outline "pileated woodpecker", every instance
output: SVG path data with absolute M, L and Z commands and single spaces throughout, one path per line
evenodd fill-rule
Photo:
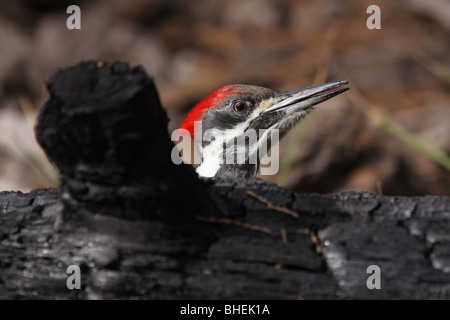
M 263 143 L 271 143 L 271 131 L 278 130 L 277 136 L 280 140 L 292 127 L 298 123 L 312 110 L 314 106 L 349 89 L 347 88 L 336 89 L 348 83 L 347 81 L 338 81 L 308 87 L 288 92 L 278 92 L 267 88 L 248 85 L 229 85 L 216 90 L 194 108 L 188 115 L 181 127 L 193 137 L 203 159 L 196 172 L 201 176 L 208 177 L 222 177 L 236 179 L 248 178 L 256 175 L 260 164 L 260 160 L 265 153 L 258 153 L 259 149 Z M 245 148 L 225 148 L 252 129 L 258 134 L 258 140 L 245 139 Z M 223 134 L 217 135 L 212 139 L 205 139 L 198 131 L 196 123 L 201 123 L 201 132 L 212 130 Z M 234 161 L 230 163 L 224 160 L 229 154 Z M 249 161 L 250 157 L 257 153 L 256 161 Z M 246 161 L 235 162 L 238 157 Z

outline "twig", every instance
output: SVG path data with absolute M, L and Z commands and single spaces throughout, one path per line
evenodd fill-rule
M 310 237 L 312 241 L 315 245 L 315 249 L 317 253 L 321 253 L 322 251 L 322 249 L 320 245 L 319 241 L 317 237 L 312 230 L 310 233 Z
M 285 228 L 282 228 L 281 230 L 280 228 L 280 232 L 283 243 L 287 243 L 288 239 L 287 238 L 287 234 Z
M 263 197 L 254 193 L 253 191 L 249 190 L 247 190 L 247 194 L 261 202 L 266 204 L 268 208 L 280 212 L 290 215 L 296 218 L 300 217 L 299 216 L 298 213 L 294 211 L 284 207 L 274 205 L 269 201 Z
M 376 186 L 377 194 L 382 195 L 383 195 L 382 186 L 381 181 L 379 180 L 377 180 Z

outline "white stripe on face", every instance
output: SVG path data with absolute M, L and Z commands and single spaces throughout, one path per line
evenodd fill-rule
M 222 134 L 214 135 L 214 139 L 206 139 L 211 142 L 204 147 L 202 141 L 197 141 L 197 145 L 200 147 L 203 159 L 202 163 L 196 170 L 199 175 L 205 177 L 214 177 L 223 163 L 223 149 L 224 143 L 233 142 L 238 137 L 243 135 L 250 125 L 262 112 L 276 103 L 282 100 L 282 98 L 270 98 L 261 102 L 259 106 L 253 110 L 253 111 L 244 122 L 238 124 L 235 128 L 222 131 Z M 249 155 L 251 156 L 258 151 L 259 143 L 255 143 L 249 150 Z M 266 138 L 262 140 L 268 139 Z

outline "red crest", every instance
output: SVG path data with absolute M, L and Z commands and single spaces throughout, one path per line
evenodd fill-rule
M 188 131 L 193 138 L 195 135 L 194 129 L 195 131 L 194 125 L 195 121 L 201 121 L 205 113 L 212 108 L 219 108 L 225 99 L 236 94 L 245 92 L 245 85 L 229 85 L 221 88 L 217 90 L 212 93 L 205 99 L 194 107 L 190 112 L 182 124 L 181 129 L 184 129 Z

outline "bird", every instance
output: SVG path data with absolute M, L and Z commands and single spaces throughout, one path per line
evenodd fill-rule
M 349 87 L 342 87 L 349 82 L 344 80 L 315 85 L 292 91 L 283 92 L 259 86 L 242 84 L 226 85 L 214 91 L 190 111 L 180 127 L 182 134 L 189 135 L 193 140 L 201 156 L 202 160 L 196 171 L 199 176 L 207 178 L 216 177 L 228 179 L 244 179 L 256 176 L 260 167 L 262 157 L 267 154 L 273 143 L 277 143 L 288 131 L 308 115 L 316 105 L 347 91 Z

